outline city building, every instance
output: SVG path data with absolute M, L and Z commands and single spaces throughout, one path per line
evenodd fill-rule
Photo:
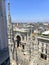
M 44 35 L 42 36 L 37 37 L 38 41 L 38 48 L 39 60 L 39 64 L 42 65 L 49 65 L 49 37 Z

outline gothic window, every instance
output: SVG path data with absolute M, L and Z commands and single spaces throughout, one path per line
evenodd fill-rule
M 41 58 L 46 60 L 47 59 L 47 55 L 41 53 Z
M 46 45 L 46 49 L 45 50 L 47 55 L 47 43 Z
M 16 38 L 17 38 L 17 47 L 19 47 L 21 39 L 21 38 L 18 34 Z
M 42 43 L 42 48 L 41 46 L 42 53 L 44 49 L 44 43 Z
M 46 53 L 47 55 L 47 49 L 45 49 Z
M 24 49 L 24 45 L 22 45 L 23 50 Z
M 43 46 L 41 49 L 42 49 L 42 53 L 44 49 L 43 50 Z

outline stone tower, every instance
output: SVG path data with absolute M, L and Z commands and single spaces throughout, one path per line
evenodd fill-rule
M 8 2 L 8 25 L 12 24 L 11 23 L 11 19 L 10 10 L 10 0 Z
M 38 65 L 38 60 L 39 62 L 38 58 L 39 59 L 38 47 L 37 35 L 37 33 L 35 37 L 34 49 L 34 63 L 33 61 L 34 64 L 32 65 Z
M 10 9 L 10 0 L 9 0 L 8 5 L 8 41 L 9 45 L 11 41 L 11 20 Z
M 8 39 L 9 51 L 10 59 L 10 63 L 11 65 L 12 57 L 12 50 L 11 52 L 12 48 L 11 46 L 12 44 L 11 39 L 11 35 L 12 27 L 11 20 L 10 9 L 10 0 L 8 2 Z

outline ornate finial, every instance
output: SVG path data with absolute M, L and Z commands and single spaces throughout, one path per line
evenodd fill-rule
M 10 0 L 8 0 L 8 15 L 10 15 Z
M 11 25 L 11 20 L 10 9 L 10 0 L 8 0 L 8 25 Z

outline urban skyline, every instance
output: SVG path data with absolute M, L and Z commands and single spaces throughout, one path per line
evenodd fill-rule
M 32 23 L 24 23 L 25 21 L 22 20 L 23 21 L 23 23 L 20 22 L 19 24 L 17 20 L 19 20 L 20 21 L 21 18 L 16 20 L 17 22 L 14 21 L 13 23 L 13 19 L 15 19 L 14 16 L 16 14 L 16 15 L 18 15 L 18 13 L 16 14 L 16 12 L 15 12 L 16 10 L 13 8 L 14 6 L 11 4 L 12 2 L 9 2 L 12 1 L 12 0 L 9 1 L 7 4 L 8 4 L 8 11 L 6 9 L 7 6 L 6 6 L 6 2 L 7 0 L 0 0 L 0 65 L 49 65 L 49 22 L 45 22 L 43 23 L 43 22 L 41 23 L 41 22 L 36 22 L 34 23 L 33 21 Z M 6 11 L 8 12 L 8 15 L 6 16 Z M 14 12 L 15 14 L 12 16 L 12 14 L 10 14 Z M 10 12 L 12 10 L 11 7 L 13 8 L 13 12 Z M 7 17 L 8 17 L 8 20 L 7 20 Z M 24 19 L 27 20 L 27 18 Z M 31 21 L 28 21 L 28 22 L 31 22 Z M 31 19 L 29 18 L 28 20 Z M 43 1 L 41 0 L 43 2 L 44 0 Z M 13 2 L 14 5 L 14 2 Z M 47 1 L 49 1 L 47 0 Z M 28 11 L 28 12 L 30 12 Z M 27 1 L 26 1 L 27 2 Z M 25 2 L 24 2 L 25 3 Z M 29 3 L 29 2 L 28 2 Z M 11 6 L 10 5 L 11 5 Z M 28 6 L 28 5 L 27 5 Z M 17 8 L 16 8 L 17 9 Z M 24 11 L 25 12 L 25 11 Z M 27 12 L 27 11 L 26 11 Z M 23 14 L 23 13 L 22 13 Z M 24 13 L 25 14 L 25 13 Z M 26 14 L 27 15 L 27 14 Z M 24 15 L 23 16 L 24 16 Z M 19 17 L 18 17 L 19 18 Z
M 47 22 L 48 21 L 49 23 L 49 13 L 48 15 L 49 11 L 49 7 L 48 9 L 49 4 L 49 0 L 22 0 L 24 1 L 20 0 L 22 1 L 18 0 L 14 0 L 16 1 L 10 0 L 10 2 L 11 6 L 10 4 L 11 11 L 11 15 L 12 21 L 23 22 L 21 21 L 26 22 L 26 21 L 29 22 L 27 21 L 32 22 Z M 8 4 L 7 6 L 8 0 L 6 0 L 6 11 L 8 14 Z

